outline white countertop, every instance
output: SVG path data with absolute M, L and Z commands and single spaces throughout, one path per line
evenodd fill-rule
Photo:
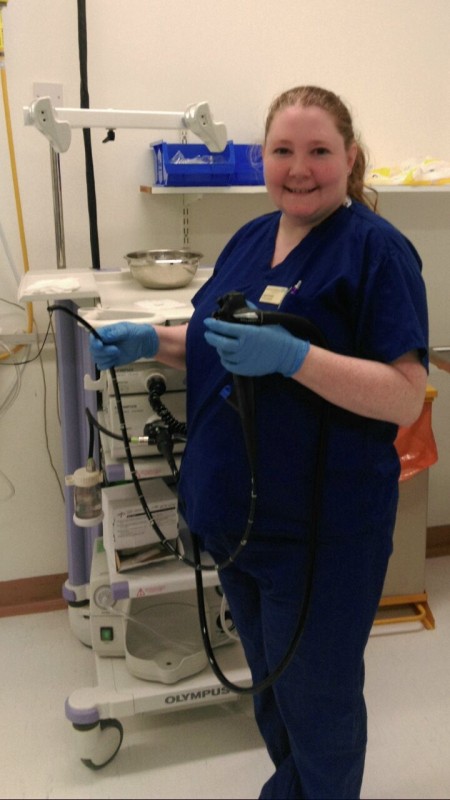
M 93 299 L 97 301 L 94 307 L 80 308 L 79 314 L 87 319 L 94 328 L 122 320 L 157 323 L 187 319 L 192 315 L 191 298 L 213 272 L 211 267 L 199 267 L 194 278 L 186 287 L 175 289 L 164 289 L 158 290 L 143 288 L 132 276 L 129 270 L 114 271 L 85 269 L 81 270 L 60 270 L 42 271 L 30 270 L 22 278 L 18 292 L 19 302 L 53 301 L 69 299 L 75 303 L 79 300 Z
M 20 282 L 18 290 L 18 302 L 33 302 L 41 300 L 52 300 L 90 298 L 99 297 L 94 271 L 86 269 L 77 271 L 52 269 L 47 271 L 30 270 L 25 273 Z

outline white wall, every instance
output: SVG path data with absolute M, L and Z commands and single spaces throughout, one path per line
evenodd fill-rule
M 166 110 L 183 110 L 189 103 L 207 99 L 217 120 L 226 122 L 229 136 L 238 142 L 259 141 L 269 101 L 282 89 L 301 83 L 318 83 L 334 90 L 349 103 L 375 165 L 431 155 L 450 160 L 450 84 L 448 80 L 448 49 L 442 33 L 450 28 L 450 2 L 443 0 L 261 0 L 183 3 L 179 0 L 87 0 L 89 90 L 91 107 Z M 57 414 L 53 351 L 45 348 L 46 397 L 41 367 L 36 363 L 26 367 L 19 399 L 0 419 L 1 450 L 0 467 L 15 487 L 15 496 L 6 500 L 7 484 L 0 473 L 1 581 L 66 570 L 65 532 L 62 499 L 45 445 L 44 406 L 50 423 L 49 445 L 61 481 L 62 473 Z M 63 106 L 80 106 L 76 3 L 57 0 L 11 0 L 3 11 L 6 73 L 30 265 L 32 269 L 50 269 L 56 266 L 48 144 L 38 132 L 23 125 L 22 107 L 33 101 L 33 83 L 51 82 L 63 84 Z M 175 247 L 182 244 L 181 199 L 140 194 L 138 186 L 151 180 L 149 141 L 176 137 L 163 131 L 119 131 L 115 143 L 102 144 L 103 132 L 92 132 L 102 267 L 121 267 L 124 254 L 140 247 Z M 450 343 L 447 311 L 450 195 L 419 195 L 382 199 L 382 211 L 409 235 L 421 252 L 430 297 L 431 343 Z M 215 197 L 203 199 L 190 207 L 191 245 L 205 253 L 205 263 L 212 263 L 228 237 L 242 222 L 266 209 L 268 199 Z M 74 130 L 71 148 L 61 159 L 67 262 L 68 268 L 91 266 L 81 132 Z M 450 470 L 447 413 L 450 391 L 448 375 L 432 371 L 429 379 L 440 391 L 433 410 L 441 462 L 431 470 L 429 525 L 450 523 Z M 22 264 L 3 114 L 0 114 L 0 220 L 19 270 Z M 1 298 L 16 301 L 15 282 L 0 244 Z M 3 314 L 9 307 L 0 302 L 0 326 L 6 331 L 26 323 Z M 0 398 L 6 393 L 14 375 L 7 367 L 0 372 Z M 47 314 L 41 304 L 34 304 L 40 330 L 46 328 Z

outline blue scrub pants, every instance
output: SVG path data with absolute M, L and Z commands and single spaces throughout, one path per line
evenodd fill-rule
M 363 775 L 367 736 L 367 717 L 363 694 L 364 678 L 364 652 L 381 594 L 392 545 L 392 528 L 342 540 L 330 537 L 318 545 L 310 607 L 302 638 L 291 663 L 274 685 L 254 698 L 256 720 L 276 770 L 263 787 L 260 797 L 284 800 L 290 798 L 343 799 L 359 798 Z M 221 581 L 255 682 L 259 681 L 277 666 L 285 654 L 298 621 L 308 566 L 308 548 L 306 543 L 281 536 L 269 540 L 254 536 L 234 564 L 220 571 Z M 223 560 L 229 549 L 215 544 L 208 548 L 217 562 Z

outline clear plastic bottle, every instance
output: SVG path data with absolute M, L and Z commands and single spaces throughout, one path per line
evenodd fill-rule
M 85 467 L 76 470 L 73 475 L 66 476 L 65 481 L 66 485 L 74 485 L 74 512 L 73 519 L 76 524 L 81 527 L 90 527 L 99 524 L 103 518 L 101 495 L 101 486 L 102 476 L 101 471 L 97 469 L 93 458 L 89 458 Z

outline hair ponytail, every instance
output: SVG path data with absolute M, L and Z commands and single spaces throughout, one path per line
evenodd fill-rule
M 348 178 L 347 191 L 349 197 L 366 205 L 374 211 L 376 211 L 377 207 L 378 196 L 376 190 L 372 189 L 365 184 L 365 178 L 367 167 L 367 159 L 365 151 L 362 145 L 355 139 L 357 147 L 357 155 L 351 172 Z

